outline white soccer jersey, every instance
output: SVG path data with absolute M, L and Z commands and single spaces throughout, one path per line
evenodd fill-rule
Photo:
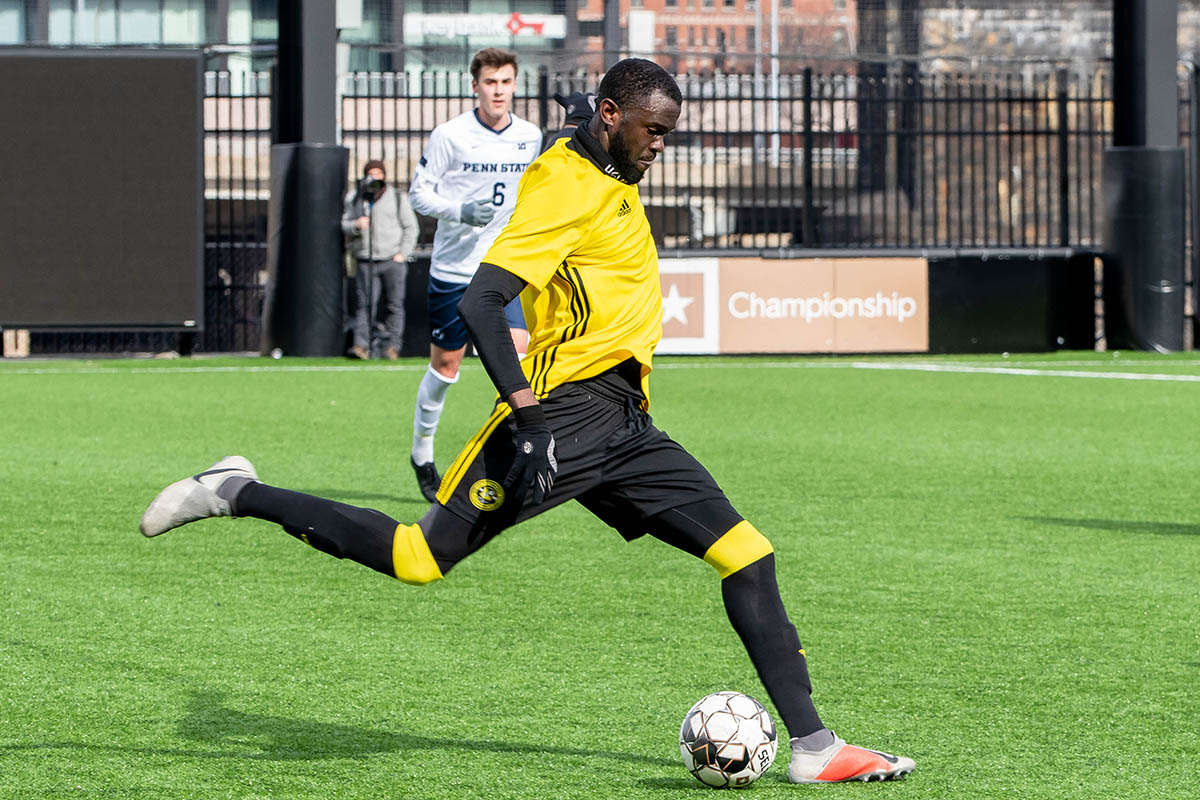
M 510 113 L 511 123 L 500 132 L 485 126 L 471 110 L 435 127 L 413 177 L 409 193 L 412 206 L 418 212 L 438 219 L 434 242 L 430 275 L 436 279 L 457 283 L 469 282 L 481 260 L 512 214 L 519 182 L 525 169 L 540 152 L 542 134 L 538 127 Z M 495 215 L 486 226 L 477 227 L 461 222 L 461 206 L 465 201 L 487 199 L 497 206 Z

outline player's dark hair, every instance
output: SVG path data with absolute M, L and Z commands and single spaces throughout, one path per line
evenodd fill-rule
M 678 103 L 682 103 L 682 95 L 674 78 L 664 69 L 653 61 L 636 58 L 627 58 L 619 62 L 609 69 L 602 80 L 597 93 L 597 107 L 603 99 L 610 99 L 623 109 L 628 103 L 645 104 L 653 94 L 660 93 Z
M 512 65 L 515 72 L 518 66 L 517 55 L 513 52 L 493 47 L 483 49 L 475 54 L 470 65 L 470 70 L 473 80 L 478 80 L 481 69 L 485 67 L 496 69 L 506 65 Z

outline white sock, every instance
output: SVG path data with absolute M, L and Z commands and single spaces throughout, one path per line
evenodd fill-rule
M 434 458 L 433 441 L 443 407 L 445 396 L 450 386 L 458 381 L 458 376 L 449 379 L 429 366 L 419 386 L 414 414 L 412 459 L 418 465 L 432 462 Z

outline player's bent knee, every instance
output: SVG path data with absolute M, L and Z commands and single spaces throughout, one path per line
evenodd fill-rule
M 742 520 L 713 543 L 705 553 L 702 559 L 717 569 L 721 580 L 754 563 L 773 552 L 773 548 L 768 539 L 764 536 L 748 521 Z
M 397 525 L 393 540 L 393 569 L 396 578 L 409 585 L 423 585 L 441 579 L 443 575 L 430 550 L 420 526 L 416 524 L 410 525 Z

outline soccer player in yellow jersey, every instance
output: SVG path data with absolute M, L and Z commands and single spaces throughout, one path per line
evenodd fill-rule
M 804 783 L 895 778 L 913 771 L 913 760 L 849 745 L 825 727 L 814 709 L 804 651 L 779 597 L 771 543 L 734 509 L 709 473 L 686 450 L 652 425 L 646 381 L 661 332 L 661 291 L 655 247 L 636 185 L 664 147 L 663 138 L 675 127 L 683 100 L 674 79 L 654 62 L 627 58 L 609 70 L 598 89 L 595 114 L 569 138 L 557 141 L 524 172 L 512 218 L 481 263 L 459 307 L 499 396 L 495 411 L 446 472 L 431 509 L 414 525 L 401 524 L 382 513 L 262 484 L 249 461 L 234 455 L 163 490 L 142 516 L 141 531 L 151 537 L 188 522 L 212 516 L 249 516 L 273 521 L 318 550 L 357 562 L 413 585 L 433 582 L 505 529 L 561 503 L 574 499 L 629 540 L 647 534 L 703 559 L 717 570 L 727 613 L 791 737 L 790 781 Z M 509 333 L 504 307 L 522 292 L 532 314 L 528 355 L 519 361 Z

